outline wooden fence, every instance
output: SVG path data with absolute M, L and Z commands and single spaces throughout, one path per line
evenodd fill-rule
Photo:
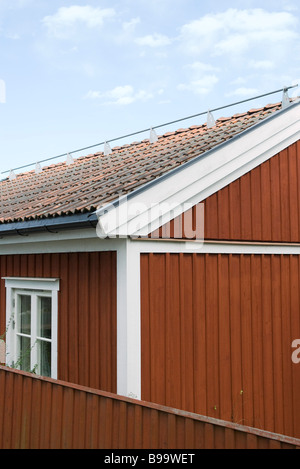
M 35 376 L 31 374 L 0 367 L 0 449 L 211 449 L 300 449 L 300 440 L 191 413 L 141 401 L 131 399 L 64 382 Z

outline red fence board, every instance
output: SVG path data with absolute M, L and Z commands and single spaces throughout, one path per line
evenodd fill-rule
M 0 367 L 0 449 L 181 449 L 257 449 L 261 448 L 300 449 L 300 440 L 186 412 L 141 401 L 131 399 L 69 383 L 38 377 L 27 373 Z

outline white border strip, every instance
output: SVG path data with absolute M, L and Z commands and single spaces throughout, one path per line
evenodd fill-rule
M 289 244 L 245 243 L 221 242 L 210 242 L 208 241 L 203 243 L 195 241 L 182 241 L 178 242 L 166 241 L 159 241 L 161 242 L 150 240 L 140 241 L 134 241 L 139 247 L 139 253 L 185 253 L 214 254 L 256 254 L 261 255 L 265 254 L 284 255 L 300 255 L 300 244 Z
M 140 302 L 140 253 L 138 247 L 128 240 L 122 240 L 120 248 L 117 253 L 117 392 L 118 394 L 137 399 L 141 399 L 141 325 Z
M 145 252 L 169 252 L 188 253 L 195 252 L 199 253 L 256 254 L 300 254 L 300 244 L 292 243 L 276 243 L 220 241 L 204 240 L 204 242 L 200 241 L 173 240 L 155 239 L 148 238 L 144 239 L 137 238 L 121 239 L 123 238 L 111 239 L 99 239 L 96 234 L 94 228 L 77 236 L 73 233 L 64 232 L 64 233 L 50 235 L 39 235 L 29 236 L 25 242 L 22 237 L 22 243 L 16 241 L 16 239 L 5 239 L 6 243 L 0 243 L 0 255 L 58 253 L 113 251 L 119 251 L 126 241 L 133 244 L 140 253 Z

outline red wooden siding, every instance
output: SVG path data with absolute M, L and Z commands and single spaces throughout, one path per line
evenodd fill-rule
M 300 338 L 300 256 L 262 255 L 186 254 L 141 254 L 142 385 L 142 399 L 149 401 L 278 433 L 300 438 L 300 364 L 292 364 L 292 341 Z
M 208 198 L 204 202 L 205 217 L 204 224 L 204 239 L 219 240 L 253 241 L 274 242 L 300 242 L 300 236 L 300 143 L 299 141 L 286 149 Z M 184 236 L 183 223 L 189 228 L 189 221 L 185 222 L 184 214 L 150 235 L 153 237 L 163 237 L 169 234 L 171 238 L 185 238 L 191 236 Z M 194 206 L 191 219 L 193 223 L 192 230 L 196 229 L 195 221 L 196 217 Z
M 112 392 L 116 392 L 116 252 L 96 252 L 94 253 L 77 253 L 0 256 L 0 277 L 10 276 L 17 277 L 54 277 L 60 279 L 60 287 L 58 309 L 58 378 L 63 380 Z M 5 330 L 5 281 L 1 280 L 0 302 L 1 308 L 0 324 L 2 335 Z
M 134 400 L 60 381 L 39 378 L 32 375 L 0 367 L 0 449 L 151 449 L 300 449 L 300 440 L 221 421 L 149 403 Z

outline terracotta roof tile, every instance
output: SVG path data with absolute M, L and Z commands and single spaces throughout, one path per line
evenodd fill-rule
M 8 177 L 0 182 L 1 199 L 0 204 L 0 223 L 5 223 L 94 211 L 98 206 L 103 205 L 142 186 L 146 183 L 187 162 L 197 156 L 232 138 L 243 131 L 281 109 L 281 102 L 228 117 L 219 118 L 214 127 L 209 129 L 206 125 L 193 125 L 160 135 L 156 144 L 150 144 L 148 139 L 115 147 L 110 155 L 106 156 L 101 152 L 75 159 L 73 164 L 68 166 L 64 163 L 52 164 L 44 167 L 42 173 L 36 174 L 34 170 L 17 175 L 17 179 L 10 181 Z

